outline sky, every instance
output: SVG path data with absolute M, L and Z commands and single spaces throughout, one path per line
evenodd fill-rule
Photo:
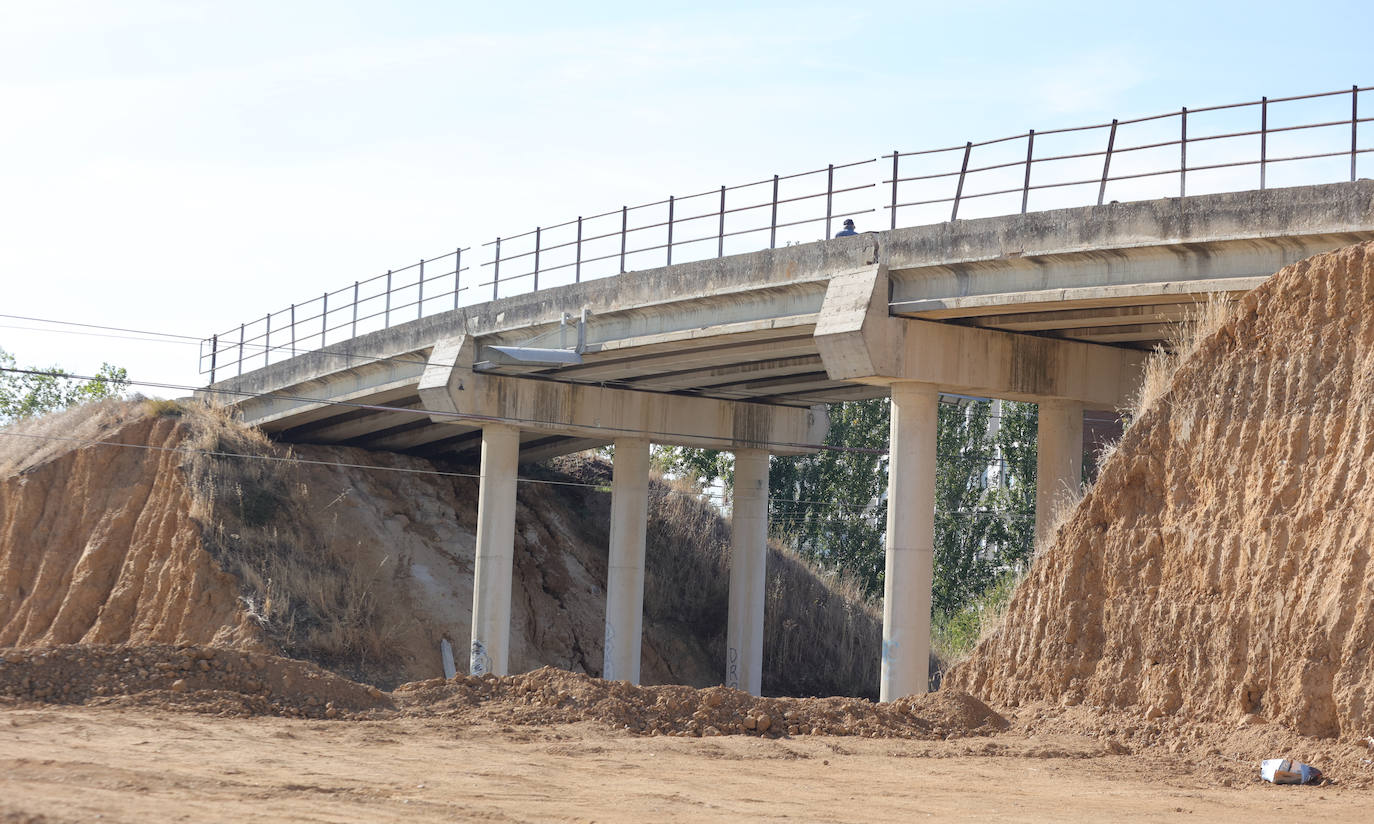
M 197 340 L 362 280 L 464 247 L 477 262 L 491 240 L 633 205 L 857 161 L 875 161 L 837 173 L 837 180 L 866 185 L 883 178 L 881 155 L 1211 105 L 1374 85 L 1368 35 L 1374 24 L 1370 3 L 1003 3 L 502 3 L 135 0 L 0 1 L 0 346 L 21 363 L 90 374 L 104 362 L 124 367 L 146 395 L 176 397 L 209 379 L 199 370 Z M 880 185 L 845 196 L 862 229 L 885 228 L 886 213 L 872 212 Z M 1249 172 L 1225 172 L 1212 186 L 1254 189 Z M 766 234 L 732 239 L 728 252 L 767 246 Z M 824 228 L 808 223 L 778 241 L 819 239 Z M 1170 193 L 1125 187 L 1111 195 L 1126 199 Z M 1293 118 L 1322 119 L 1328 112 L 1294 106 Z M 24 318 L 135 329 L 112 332 Z M 903 226 L 940 219 L 903 212 Z M 1373 154 L 1361 161 L 1361 176 L 1374 176 Z M 473 288 L 460 297 L 467 305 L 486 293 Z M 747 201 L 768 186 L 730 195 Z M 1374 115 L 1374 91 L 1360 101 Z

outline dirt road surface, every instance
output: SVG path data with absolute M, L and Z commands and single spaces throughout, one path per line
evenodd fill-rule
M 1064 822 L 1141 821 L 1249 822 L 1280 821 L 1369 822 L 1374 792 L 1350 787 L 1273 787 L 1258 781 L 1248 766 L 1223 760 L 1207 770 L 1162 756 L 1109 754 L 1093 737 L 1025 737 L 1012 730 L 995 738 L 932 742 L 831 736 L 686 738 L 637 736 L 590 724 L 513 728 L 489 721 L 407 718 L 379 721 L 315 721 L 271 717 L 227 718 L 118 707 L 15 707 L 0 711 L 0 822 L 296 821 L 589 821 L 612 822 L 741 820 L 872 821 L 922 820 Z

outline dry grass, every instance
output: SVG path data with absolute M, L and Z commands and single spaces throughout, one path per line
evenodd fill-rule
M 1197 303 L 1187 319 L 1173 328 L 1166 345 L 1156 349 L 1147 360 L 1140 384 L 1125 413 L 1130 421 L 1137 420 L 1166 396 L 1174 376 L 1180 365 L 1196 353 L 1203 342 L 1222 327 L 1231 316 L 1233 303 L 1228 293 L 1211 293 L 1206 300 Z
M 139 405 L 115 400 L 105 400 L 75 407 L 62 411 L 17 421 L 0 429 L 0 478 L 19 474 L 93 442 L 105 439 L 120 426 L 142 414 Z
M 189 405 L 180 411 L 190 430 L 186 445 L 201 452 L 190 459 L 189 471 L 195 502 L 193 514 L 202 525 L 203 544 L 225 570 L 239 579 L 241 602 L 271 640 L 289 655 L 314 661 L 355 678 L 372 681 L 385 680 L 403 624 L 382 595 L 384 579 L 400 566 L 365 562 L 351 542 L 319 535 L 303 507 L 310 491 L 301 479 L 299 465 L 287 461 L 259 459 L 289 457 L 291 452 L 233 420 L 224 409 Z

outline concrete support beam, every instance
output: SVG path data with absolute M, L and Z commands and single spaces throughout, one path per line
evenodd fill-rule
M 928 691 L 932 591 L 938 391 L 935 385 L 901 381 L 892 385 L 883 631 L 880 700 L 885 702 Z
M 1049 527 L 1056 510 L 1076 497 L 1081 482 L 1083 430 L 1083 404 L 1049 399 L 1040 403 L 1038 413 L 1036 511 L 1036 545 L 1041 546 L 1049 537 Z
M 1032 402 L 1049 397 L 1071 400 L 1101 409 L 1125 406 L 1143 365 L 1145 353 L 1074 341 L 1015 334 L 997 330 L 888 316 L 888 274 L 882 265 L 837 276 L 832 282 L 816 330 L 816 344 L 830 378 L 875 384 L 909 381 L 934 384 L 949 392 Z
M 769 453 L 761 449 L 739 449 L 735 453 L 734 493 L 732 511 L 732 544 L 727 635 L 726 685 L 756 695 L 760 695 L 763 651 L 764 611 L 766 587 L 768 469 Z
M 648 485 L 649 481 L 649 441 L 644 439 L 623 438 L 615 440 L 603 666 L 603 678 L 639 684 L 640 674 Z
M 519 429 L 510 425 L 492 424 L 483 428 L 481 455 L 469 673 L 473 675 L 493 674 L 506 675 L 508 671 L 517 469 L 519 449 Z
M 417 389 L 434 422 L 471 426 L 490 421 L 517 422 L 523 430 L 588 439 L 638 437 L 676 445 L 717 449 L 766 448 L 777 454 L 804 454 L 823 442 L 829 424 L 824 408 L 808 409 L 698 397 L 690 397 L 490 374 L 473 370 L 471 338 L 439 343 Z

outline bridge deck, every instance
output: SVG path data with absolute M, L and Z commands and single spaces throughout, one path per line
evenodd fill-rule
M 210 389 L 247 394 L 238 403 L 245 417 L 285 441 L 342 444 L 425 455 L 472 451 L 480 442 L 480 427 L 433 422 L 420 404 L 419 380 L 434 345 L 461 333 L 476 338 L 479 370 L 490 374 L 795 407 L 882 396 L 885 387 L 835 380 L 827 372 L 813 335 L 831 277 L 881 261 L 889 268 L 892 315 L 1119 347 L 1152 348 L 1209 292 L 1246 292 L 1283 266 L 1313 254 L 1374 238 L 1374 181 L 1106 205 L 893 230 L 638 272 L 478 304 L 370 334 L 215 384 Z M 577 343 L 576 326 L 562 323 L 588 311 L 581 363 L 557 365 L 522 363 L 490 348 L 521 345 L 570 349 Z M 592 447 L 596 440 L 523 433 L 522 460 Z

